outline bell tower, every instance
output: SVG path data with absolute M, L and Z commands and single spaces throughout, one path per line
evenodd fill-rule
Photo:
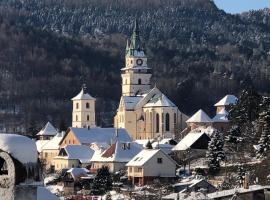
M 145 54 L 145 52 L 142 46 L 140 38 L 140 33 L 139 29 L 138 22 L 139 21 L 135 20 L 134 29 L 131 37 L 127 42 L 125 60 L 125 67 L 121 69 L 122 73 L 121 78 L 122 76 L 122 96 L 135 96 L 139 93 L 150 89 L 151 70 L 147 65 L 147 58 Z
M 82 88 L 79 94 L 73 98 L 72 99 L 73 103 L 72 122 L 72 127 L 83 128 L 91 128 L 96 127 L 95 114 L 95 103 L 96 99 L 94 98 L 86 92 L 87 89 L 85 84 L 83 84 Z

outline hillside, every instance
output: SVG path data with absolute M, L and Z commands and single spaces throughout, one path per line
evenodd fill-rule
M 5 0 L 0 2 L 0 15 L 1 19 L 0 36 L 1 47 L 0 54 L 1 86 L 0 91 L 1 108 L 4 120 L 14 115 L 21 119 L 21 124 L 27 128 L 33 119 L 39 124 L 49 120 L 53 121 L 56 125 L 63 119 L 70 125 L 70 113 L 71 105 L 69 99 L 76 94 L 82 82 L 87 82 L 90 93 L 98 98 L 99 124 L 110 126 L 120 95 L 120 69 L 124 64 L 124 51 L 126 38 L 130 35 L 135 17 L 139 18 L 141 31 L 149 59 L 149 64 L 153 69 L 153 82 L 177 104 L 184 113 L 191 114 L 200 107 L 213 114 L 214 110 L 212 106 L 217 100 L 227 93 L 238 94 L 243 80 L 250 77 L 258 90 L 262 93 L 268 94 L 270 89 L 269 85 L 270 35 L 269 24 L 261 22 L 261 17 L 255 18 L 255 14 L 247 13 L 240 15 L 229 15 L 220 10 L 209 0 L 170 0 L 165 2 L 157 0 L 130 1 L 124 0 L 86 0 L 82 1 L 62 0 L 39 1 L 35 0 Z M 256 11 L 265 17 L 267 23 L 268 12 L 262 11 Z

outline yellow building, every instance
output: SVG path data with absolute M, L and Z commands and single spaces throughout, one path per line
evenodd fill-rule
M 72 122 L 72 127 L 83 128 L 91 128 L 96 127 L 95 116 L 95 103 L 96 99 L 94 98 L 86 92 L 86 85 L 83 85 L 82 89 L 78 95 L 73 98 L 72 99 L 73 103 Z
M 122 73 L 122 95 L 118 109 L 114 121 L 114 126 L 117 128 L 125 128 L 133 139 L 150 139 L 160 137 L 164 138 L 169 137 L 174 137 L 176 133 L 184 129 L 185 123 L 188 117 L 179 110 L 176 105 L 172 102 L 155 86 L 152 90 L 150 80 L 152 75 L 151 73 L 151 69 L 147 64 L 147 57 L 143 48 L 140 40 L 138 24 L 136 20 L 133 33 L 130 40 L 127 43 L 125 61 L 126 62 L 125 67 L 121 69 Z

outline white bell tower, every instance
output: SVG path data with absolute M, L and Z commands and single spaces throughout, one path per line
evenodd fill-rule
M 147 58 L 144 51 L 140 40 L 139 29 L 137 20 L 136 20 L 132 36 L 131 36 L 130 40 L 127 41 L 125 61 L 125 67 L 121 69 L 122 73 L 122 96 L 135 96 L 139 93 L 150 89 L 151 70 L 147 65 Z
M 79 94 L 70 100 L 74 101 L 73 102 L 72 122 L 72 127 L 83 128 L 91 128 L 96 127 L 95 114 L 95 103 L 96 99 L 94 98 L 86 92 L 86 85 L 84 84 Z

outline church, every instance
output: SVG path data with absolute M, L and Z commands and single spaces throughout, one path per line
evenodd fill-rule
M 185 121 L 189 118 L 179 110 L 178 107 L 155 86 L 151 89 L 151 69 L 147 63 L 147 57 L 141 42 L 139 28 L 137 20 L 136 20 L 133 32 L 131 38 L 127 41 L 125 57 L 125 67 L 121 69 L 122 73 L 121 75 L 122 79 L 122 94 L 117 112 L 114 118 L 114 128 L 125 128 L 133 140 L 139 139 L 170 138 L 174 137 L 185 128 Z

